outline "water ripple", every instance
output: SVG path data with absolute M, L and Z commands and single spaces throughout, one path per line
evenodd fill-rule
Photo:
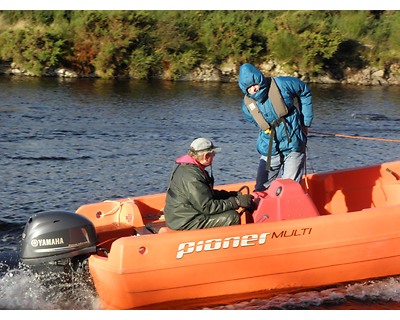
M 30 216 L 43 211 L 58 210 L 75 211 L 80 205 L 109 199 L 164 192 L 176 158 L 187 152 L 190 143 L 195 137 L 206 136 L 222 147 L 212 166 L 217 185 L 255 179 L 259 156 L 255 147 L 258 129 L 244 120 L 241 110 L 242 95 L 236 84 L 152 82 L 79 79 L 66 82 L 53 79 L 26 79 L 14 82 L 6 77 L 0 77 L 0 145 L 1 149 L 0 192 L 0 246 L 0 272 L 0 309 L 95 309 L 99 306 L 94 292 L 82 286 L 81 294 L 69 295 L 55 286 L 50 291 L 39 287 L 37 278 L 21 267 L 15 265 L 13 258 L 18 251 L 23 227 Z M 398 88 L 363 88 L 328 86 L 312 86 L 315 116 L 312 131 L 395 139 L 400 139 L 398 127 L 400 93 Z M 383 305 L 394 308 L 393 303 L 399 300 L 399 278 L 390 278 L 376 281 L 246 301 L 218 308 L 225 309 L 322 309 L 351 307 L 356 299 L 363 308 L 372 300 L 375 307 Z M 400 152 L 399 144 L 345 139 L 310 134 L 307 161 L 307 172 L 318 172 L 398 160 Z M 387 100 L 375 94 L 381 90 Z

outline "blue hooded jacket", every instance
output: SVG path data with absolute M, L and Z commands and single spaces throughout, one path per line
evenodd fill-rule
M 294 151 L 301 152 L 305 152 L 307 140 L 307 136 L 302 129 L 303 126 L 310 127 L 313 118 L 312 97 L 311 91 L 307 84 L 297 78 L 287 76 L 283 77 L 274 77 L 276 83 L 287 106 L 291 110 L 289 114 L 285 116 L 287 133 L 283 121 L 277 126 L 272 148 L 272 156 L 282 153 L 286 155 Z M 238 83 L 240 88 L 245 95 L 255 100 L 265 120 L 271 123 L 279 118 L 278 117 L 268 97 L 270 81 L 263 75 L 261 71 L 252 64 L 247 63 L 240 66 Z M 268 150 L 270 135 L 260 129 L 259 135 L 257 141 L 257 150 L 261 155 L 268 156 Z M 246 119 L 258 127 L 256 122 L 248 110 L 243 99 L 242 106 L 242 110 Z M 247 88 L 255 84 L 260 85 L 260 90 L 252 95 L 247 92 Z M 301 113 L 294 105 L 294 100 L 299 98 L 300 107 Z

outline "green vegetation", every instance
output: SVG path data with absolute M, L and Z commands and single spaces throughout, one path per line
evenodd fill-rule
M 51 11 L 0 11 L 0 60 L 11 62 L 37 76 L 58 68 L 68 68 L 83 76 L 95 73 L 102 78 L 127 77 L 146 79 L 155 75 L 174 80 L 185 75 L 202 63 L 219 65 L 225 62 L 240 64 L 246 62 L 258 63 L 271 60 L 277 62 L 288 72 L 308 73 L 314 75 L 329 72 L 340 78 L 340 70 L 370 66 L 385 68 L 400 61 L 400 11 Z

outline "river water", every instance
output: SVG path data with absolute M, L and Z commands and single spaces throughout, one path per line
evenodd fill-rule
M 76 287 L 73 296 L 61 288 L 44 288 L 39 285 L 39 279 L 18 264 L 18 252 L 23 227 L 30 216 L 43 211 L 54 210 L 74 211 L 82 204 L 118 198 L 166 191 L 169 174 L 174 165 L 174 159 L 187 152 L 191 140 L 204 135 L 223 148 L 214 161 L 213 170 L 217 185 L 255 179 L 258 157 L 255 147 L 257 129 L 244 120 L 240 108 L 242 95 L 235 83 L 212 83 L 119 81 L 92 79 L 46 79 L 2 76 L 0 80 L 0 200 L 0 309 L 19 310 L 99 309 L 95 291 L 83 285 Z M 307 165 L 307 173 L 360 166 L 398 160 L 400 156 L 400 91 L 398 87 L 371 87 L 328 85 L 312 85 L 315 117 L 309 138 Z M 400 276 L 383 279 L 354 283 L 297 293 L 251 300 L 210 309 L 237 310 L 262 310 L 281 309 L 285 310 L 376 309 L 400 309 Z M 382 140 L 366 140 L 337 137 L 332 134 L 377 138 Z

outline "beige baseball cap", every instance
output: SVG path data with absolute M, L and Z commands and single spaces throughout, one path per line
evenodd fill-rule
M 216 152 L 220 152 L 221 150 L 221 148 L 214 146 L 214 145 L 209 139 L 203 138 L 197 138 L 192 142 L 190 146 L 190 150 L 194 152 L 204 151 L 208 150 Z

